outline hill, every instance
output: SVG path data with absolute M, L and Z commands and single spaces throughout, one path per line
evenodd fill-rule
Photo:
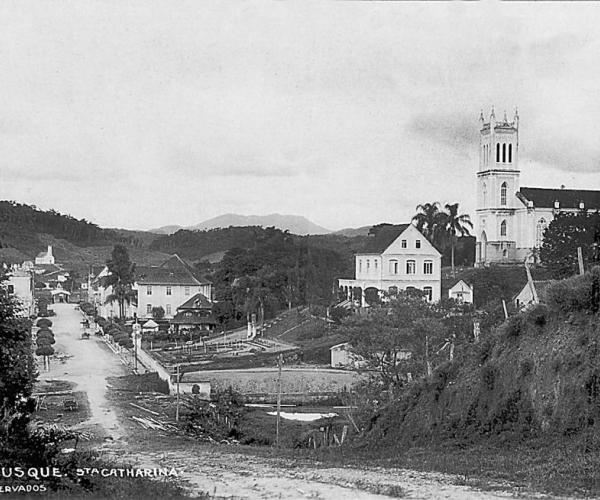
M 158 234 L 172 234 L 181 229 L 203 231 L 220 228 L 254 226 L 265 227 L 274 227 L 291 233 L 300 235 L 315 234 L 329 234 L 331 231 L 315 224 L 303 216 L 289 215 L 273 214 L 262 216 L 253 215 L 247 216 L 235 214 L 225 214 L 200 223 L 196 225 L 184 228 L 175 225 L 165 226 L 149 231 Z
M 74 269 L 83 269 L 90 265 L 105 264 L 115 243 L 121 243 L 128 247 L 132 259 L 138 262 L 147 264 L 164 262 L 168 256 L 164 254 L 150 251 L 147 248 L 151 238 L 156 236 L 145 233 L 115 229 L 103 229 L 84 219 L 79 220 L 71 216 L 61 214 L 53 210 L 43 211 L 34 206 L 19 204 L 13 201 L 0 201 L 0 261 L 8 263 L 20 263 L 26 260 L 34 260 L 37 254 L 51 245 L 57 262 Z
M 206 260 L 212 262 L 217 262 L 222 259 L 225 252 L 234 248 L 251 249 L 256 247 L 271 237 L 271 229 L 265 229 L 259 226 L 238 227 L 232 226 L 225 228 L 220 228 L 201 231 L 180 230 L 174 234 L 157 236 L 149 246 L 149 250 L 172 254 L 177 253 L 183 258 L 193 261 Z M 304 236 L 288 234 L 285 236 L 294 242 L 310 247 L 332 250 L 341 255 L 343 259 L 349 263 L 353 262 L 355 252 L 365 244 L 367 237 L 348 237 L 331 234 L 323 235 L 308 235 Z
M 471 339 L 457 346 L 454 359 L 439 366 L 430 377 L 407 384 L 400 394 L 375 411 L 361 445 L 370 449 L 405 450 L 412 446 L 437 446 L 456 449 L 494 445 L 513 452 L 513 461 L 521 448 L 526 446 L 539 461 L 533 469 L 516 464 L 520 483 L 549 481 L 543 485 L 558 491 L 576 481 L 584 483 L 580 474 L 588 475 L 586 481 L 593 481 L 597 490 L 598 451 L 600 446 L 600 343 L 598 320 L 600 301 L 600 267 L 590 273 L 554 283 L 548 290 L 547 303 L 518 314 L 488 332 L 484 332 L 477 343 Z M 580 464 L 570 471 L 566 465 Z

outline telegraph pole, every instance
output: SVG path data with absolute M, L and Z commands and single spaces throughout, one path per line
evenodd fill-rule
M 280 446 L 280 424 L 281 402 L 281 382 L 282 360 L 282 355 L 280 352 L 278 359 L 278 380 L 277 403 L 277 412 L 276 435 L 276 443 L 278 449 Z
M 177 387 L 176 418 L 176 422 L 179 422 L 179 418 L 180 400 L 180 366 L 178 363 L 177 368 L 176 376 L 177 378 Z

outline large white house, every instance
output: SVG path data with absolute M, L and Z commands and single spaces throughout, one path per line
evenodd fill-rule
M 393 292 L 415 289 L 424 291 L 429 301 L 439 301 L 441 297 L 441 255 L 414 225 L 410 224 L 381 226 L 363 250 L 355 255 L 355 279 L 339 279 L 339 286 L 348 298 L 358 300 L 363 306 L 369 289 L 373 289 L 379 292 Z
M 132 288 L 137 294 L 137 299 L 126 305 L 125 316 L 132 317 L 135 312 L 138 318 L 152 318 L 152 309 L 156 307 L 162 307 L 165 312 L 165 319 L 172 319 L 177 312 L 177 308 L 197 294 L 202 294 L 210 304 L 212 294 L 212 284 L 201 277 L 177 255 L 173 255 L 160 266 L 137 266 L 135 272 L 135 281 Z M 108 317 L 118 316 L 119 311 L 118 302 L 107 302 L 112 292 L 112 287 L 103 288 L 102 284 L 103 278 L 109 274 L 108 268 L 106 267 L 96 276 L 96 285 L 97 291 L 92 290 L 89 294 L 98 308 L 101 316 Z
M 159 267 L 141 267 L 136 269 L 136 286 L 138 293 L 137 315 L 141 318 L 151 318 L 153 307 L 162 307 L 165 312 L 165 319 L 172 319 L 177 312 L 177 308 L 197 294 L 202 294 L 210 304 L 212 289 L 212 284 L 201 277 L 177 255 L 174 255 Z
M 502 120 L 496 120 L 493 109 L 488 123 L 481 114 L 480 121 L 479 168 L 477 175 L 477 214 L 475 223 L 476 247 L 476 265 L 488 265 L 492 263 L 509 263 L 522 262 L 526 259 L 535 260 L 537 251 L 542 245 L 544 231 L 558 212 L 576 212 L 583 209 L 594 210 L 600 209 L 600 191 L 520 187 L 519 152 L 519 117 L 517 112 L 510 123 L 505 116 Z

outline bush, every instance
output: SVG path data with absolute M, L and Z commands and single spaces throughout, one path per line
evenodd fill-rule
M 37 320 L 36 325 L 38 327 L 45 327 L 49 328 L 53 325 L 52 321 L 46 318 L 41 318 Z
M 544 327 L 547 321 L 548 312 L 547 307 L 543 304 L 538 304 L 533 307 L 527 311 L 526 316 L 527 320 L 535 325 L 539 327 Z
M 526 332 L 526 324 L 523 315 L 520 314 L 515 316 L 510 317 L 505 324 L 503 329 L 504 335 L 508 338 L 518 338 Z
M 597 294 L 594 283 L 598 280 L 599 268 L 595 267 L 591 273 L 570 278 L 552 283 L 547 290 L 547 300 L 548 308 L 561 316 L 565 316 L 573 312 L 587 312 L 594 313 L 596 309 L 595 304 Z

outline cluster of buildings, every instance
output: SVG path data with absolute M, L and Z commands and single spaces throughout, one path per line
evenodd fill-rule
M 211 330 L 217 325 L 213 315 L 212 292 L 212 284 L 201 276 L 178 256 L 174 255 L 160 266 L 137 266 L 135 272 L 135 281 L 132 287 L 132 295 L 126 303 L 125 316 L 143 319 L 151 319 L 156 317 L 156 311 L 162 309 L 163 315 L 161 319 L 168 320 L 174 331 L 197 330 Z M 23 316 L 37 316 L 39 301 L 45 299 L 48 304 L 75 302 L 86 300 L 94 305 L 99 315 L 107 318 L 119 316 L 119 303 L 113 299 L 113 290 L 111 286 L 105 286 L 104 279 L 109 273 L 107 266 L 91 267 L 87 276 L 81 277 L 73 277 L 55 261 L 52 248 L 48 246 L 47 250 L 38 254 L 34 262 L 27 261 L 20 265 L 4 266 L 8 278 L 4 285 L 9 294 L 16 296 L 21 303 Z
M 600 191 L 520 187 L 519 152 L 519 116 L 516 111 L 512 122 L 505 118 L 497 120 L 493 109 L 487 123 L 482 112 L 479 124 L 479 164 L 477 174 L 477 204 L 474 231 L 476 239 L 476 267 L 501 264 L 536 263 L 538 259 L 545 229 L 559 213 L 575 213 L 582 210 L 600 210 Z M 339 280 L 339 286 L 350 302 L 364 305 L 368 301 L 369 291 L 379 294 L 418 289 L 431 301 L 439 301 L 442 295 L 441 270 L 441 255 L 411 223 L 389 227 L 373 236 L 371 241 L 355 258 L 355 278 Z M 471 285 L 461 280 L 451 285 L 447 296 L 465 302 L 473 302 L 473 290 Z M 527 301 L 528 293 L 525 289 L 517 299 L 519 305 Z

